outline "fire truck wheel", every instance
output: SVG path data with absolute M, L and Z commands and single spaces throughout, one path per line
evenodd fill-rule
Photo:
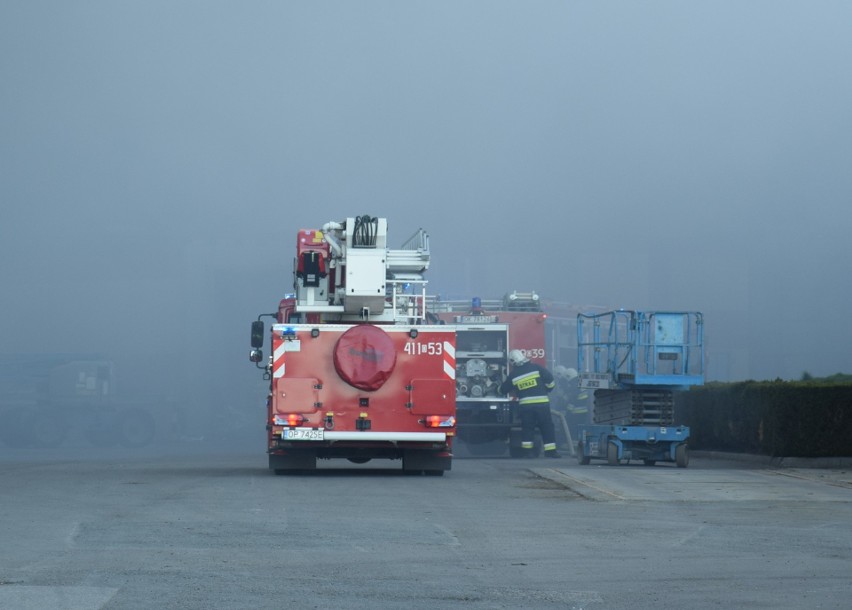
M 124 446 L 128 448 L 138 448 L 146 446 L 151 443 L 155 435 L 156 427 L 153 416 L 145 410 L 137 409 L 125 409 L 118 414 L 117 423 L 117 429 L 119 442 Z

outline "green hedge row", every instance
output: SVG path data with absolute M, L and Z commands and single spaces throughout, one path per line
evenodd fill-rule
M 678 422 L 690 427 L 690 448 L 694 450 L 716 450 L 760 454 L 775 457 L 852 457 L 852 384 L 814 381 L 786 382 L 781 380 L 772 382 L 711 383 L 676 394 L 676 413 Z

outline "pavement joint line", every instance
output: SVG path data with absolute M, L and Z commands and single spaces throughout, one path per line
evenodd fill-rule
M 588 482 L 576 478 L 556 468 L 538 469 L 530 468 L 529 471 L 537 476 L 545 478 L 562 485 L 586 499 L 595 501 L 605 499 L 625 500 L 627 498 L 610 491 L 596 486 Z M 598 493 L 590 493 L 585 488 L 593 490 Z M 568 479 L 567 483 L 564 479 Z
M 765 471 L 772 474 L 796 479 L 806 481 L 816 482 L 841 488 L 850 488 L 849 484 L 842 482 L 834 481 L 817 477 L 810 476 L 806 476 L 800 473 L 781 470 L 770 469 L 770 470 Z

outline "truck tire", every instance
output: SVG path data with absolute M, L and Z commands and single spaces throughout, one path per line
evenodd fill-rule
M 684 468 L 688 467 L 689 457 L 688 448 L 686 444 L 682 444 L 677 446 L 675 453 L 675 461 L 678 468 Z
M 613 466 L 619 465 L 618 451 L 618 447 L 615 443 L 609 442 L 607 445 L 607 461 L 608 465 Z

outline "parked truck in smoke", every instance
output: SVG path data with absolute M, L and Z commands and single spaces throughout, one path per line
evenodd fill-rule
M 442 475 L 452 467 L 452 444 L 456 433 L 455 379 L 456 336 L 453 327 L 427 324 L 425 271 L 430 267 L 429 234 L 420 229 L 398 249 L 388 248 L 386 219 L 365 215 L 298 231 L 293 269 L 293 293 L 282 298 L 276 313 L 261 314 L 252 325 L 250 358 L 270 382 L 266 405 L 267 448 L 269 468 L 277 474 L 316 469 L 317 460 L 344 459 L 360 465 L 374 459 L 401 460 L 404 472 Z M 263 344 L 268 343 L 272 353 L 264 363 Z M 273 318 L 268 338 L 263 317 Z
M 132 399 L 117 393 L 113 362 L 99 354 L 8 354 L 0 356 L 0 440 L 8 446 L 18 448 L 49 448 L 62 446 L 72 434 L 77 434 L 94 446 L 103 447 L 114 445 L 135 448 L 146 446 L 155 438 L 156 420 L 147 401 Z

